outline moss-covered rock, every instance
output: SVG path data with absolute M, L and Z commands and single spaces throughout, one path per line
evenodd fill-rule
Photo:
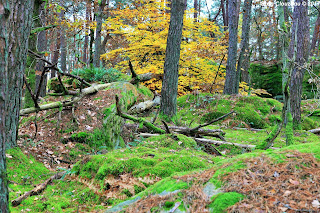
M 274 99 L 257 97 L 258 96 L 240 97 L 236 97 L 220 95 L 203 94 L 194 95 L 191 94 L 178 98 L 178 106 L 181 108 L 177 114 L 186 121 L 195 120 L 202 123 L 211 121 L 228 113 L 233 110 L 238 113 L 233 118 L 229 117 L 224 120 L 228 120 L 228 124 L 234 126 L 240 126 L 244 124 L 253 128 L 265 128 L 274 124 L 276 119 L 274 116 L 279 116 L 282 108 L 282 104 Z
M 215 213 L 224 213 L 228 207 L 233 205 L 238 202 L 245 197 L 243 195 L 236 192 L 230 192 L 228 193 L 222 193 L 217 195 L 212 198 L 213 200 L 213 202 L 209 205 L 210 209 L 210 212 Z

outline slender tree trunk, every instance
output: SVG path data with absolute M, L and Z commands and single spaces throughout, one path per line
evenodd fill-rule
M 237 69 L 237 79 L 239 82 L 240 78 L 240 73 L 241 75 L 241 81 L 243 81 L 247 83 L 249 83 L 249 73 L 248 71 L 250 62 L 249 43 L 249 34 L 250 30 L 251 14 L 252 0 L 245 0 L 244 2 L 243 17 L 242 27 L 241 44 L 241 50 L 239 56 L 238 64 Z
M 89 36 L 87 35 L 85 35 L 85 37 L 83 49 L 83 54 L 82 61 L 86 63 L 88 63 L 88 52 Z M 90 33 L 89 29 L 89 25 L 88 23 L 90 20 L 91 8 L 92 4 L 91 6 L 91 0 L 87 0 L 86 3 L 86 32 Z
M 162 114 L 171 118 L 176 115 L 177 105 L 178 74 L 180 55 L 180 51 L 182 32 L 184 14 L 185 4 L 185 0 L 177 0 L 172 2 L 170 22 L 168 36 L 167 41 L 166 54 L 164 68 L 164 75 L 162 84 L 161 99 L 160 111 Z
M 101 0 L 99 5 L 97 17 L 97 26 L 96 30 L 95 47 L 95 51 L 94 55 L 93 64 L 95 67 L 100 67 L 100 63 L 101 47 L 101 31 L 102 29 L 103 13 L 106 3 L 106 0 Z
M 312 56 L 315 50 L 316 44 L 319 39 L 320 29 L 320 14 L 318 13 L 317 19 L 315 24 L 312 40 L 310 49 L 310 53 Z
M 61 24 L 60 35 L 60 48 L 61 53 L 60 58 L 61 70 L 64 72 L 68 71 L 67 70 L 67 64 L 66 66 L 67 57 L 66 40 L 66 33 L 64 28 Z M 65 12 L 63 9 L 60 14 L 60 20 L 63 20 L 64 18 Z
M 34 1 L 30 0 L 0 0 L 0 212 L 5 213 L 9 212 L 8 203 L 8 190 L 7 186 L 8 182 L 6 172 L 6 167 L 5 150 L 16 145 L 17 133 L 21 100 L 23 81 L 23 76 L 28 46 L 28 40 L 30 33 L 32 21 L 32 13 Z
M 47 50 L 47 44 L 46 31 L 43 31 L 38 34 L 38 38 L 37 45 L 38 52 L 43 52 Z M 46 25 L 45 6 L 45 2 L 42 2 L 39 8 L 39 16 L 40 22 L 42 27 Z M 46 96 L 47 75 L 48 74 L 45 74 L 43 82 L 41 86 L 40 92 L 40 96 L 42 97 Z M 45 65 L 45 64 L 43 61 L 39 60 L 37 61 L 36 70 L 41 71 L 44 69 Z M 41 77 L 40 75 L 36 75 L 36 90 L 38 89 Z
M 310 38 L 309 31 L 309 27 L 308 6 L 302 6 L 302 1 L 308 2 L 304 0 L 296 0 L 295 2 L 301 5 L 294 8 L 293 16 L 293 20 L 291 40 L 288 53 L 288 57 L 291 59 L 295 58 L 295 64 L 292 72 L 290 84 L 290 99 L 291 111 L 295 128 L 299 128 L 301 120 L 301 103 L 302 87 L 302 83 L 305 71 L 304 67 L 308 61 L 309 53 L 309 42 Z M 293 57 L 294 52 L 296 52 L 296 56 Z M 296 36 L 297 40 L 294 40 Z M 295 48 L 295 43 L 297 45 Z
M 222 14 L 223 20 L 224 30 L 227 30 L 228 26 L 228 7 L 227 9 L 228 5 L 228 1 L 227 3 L 228 0 L 221 0 Z
M 56 41 L 55 50 L 53 51 L 52 62 L 53 64 L 57 64 L 59 59 L 60 53 L 60 43 L 61 45 L 60 38 L 60 30 L 57 30 L 56 33 L 57 34 L 56 37 Z M 56 72 L 57 71 L 53 70 L 51 72 L 51 78 L 57 77 L 56 76 Z
M 236 71 L 237 51 L 237 47 L 238 19 L 239 15 L 237 11 L 238 6 L 237 5 L 237 0 L 229 0 L 229 10 L 228 8 L 229 14 L 229 41 L 228 56 L 226 70 L 226 76 L 223 94 L 237 94 L 237 89 L 236 89 L 239 85 L 239 81 L 237 81 L 236 77 Z
M 35 92 L 36 84 L 36 70 L 37 60 L 32 57 L 33 56 L 28 56 L 27 59 L 25 74 L 26 74 L 27 80 L 33 92 L 34 90 Z M 40 14 L 41 2 L 40 0 L 36 0 L 34 1 L 33 20 L 33 28 L 36 28 L 41 27 Z M 29 43 L 28 45 L 30 50 L 34 52 L 38 52 L 37 48 L 38 34 L 31 34 L 29 39 Z M 34 103 L 30 93 L 29 90 L 25 90 L 25 94 L 24 105 L 25 108 L 29 108 L 34 106 Z
M 198 20 L 198 0 L 194 0 L 194 15 L 193 13 L 194 18 L 194 22 L 197 22 Z

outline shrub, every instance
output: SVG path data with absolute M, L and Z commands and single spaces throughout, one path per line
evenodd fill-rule
M 107 69 L 102 67 L 96 68 L 98 67 L 88 67 L 86 68 L 76 69 L 72 71 L 72 74 L 79 76 L 85 80 L 89 82 L 103 81 L 104 82 L 108 83 L 116 81 L 120 79 L 121 75 L 120 71 L 116 70 L 117 69 L 111 68 Z

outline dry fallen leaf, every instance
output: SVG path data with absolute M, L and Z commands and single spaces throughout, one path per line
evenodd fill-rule
M 320 208 L 320 202 L 317 200 L 313 200 L 312 205 L 312 206 L 316 208 Z
M 286 190 L 288 191 L 285 191 L 283 196 L 287 196 L 291 194 L 293 192 Z
M 6 154 L 6 158 L 10 158 L 9 159 L 13 158 L 10 154 Z
M 299 181 L 293 180 L 294 179 L 289 179 L 289 182 L 294 185 L 299 185 Z

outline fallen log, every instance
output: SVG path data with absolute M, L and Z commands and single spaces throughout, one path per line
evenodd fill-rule
M 169 129 L 172 130 L 177 133 L 186 135 L 187 136 L 193 137 L 206 136 L 215 137 L 225 141 L 224 137 L 223 137 L 225 134 L 226 133 L 219 129 L 199 129 L 193 132 L 190 132 L 190 128 L 186 127 L 172 126 L 168 126 Z M 124 125 L 125 127 L 137 130 L 137 131 L 146 133 L 149 130 L 145 127 L 139 128 L 139 125 L 137 124 L 128 124 L 128 123 Z M 160 128 L 164 129 L 163 125 L 162 127 L 161 125 Z
M 47 104 L 41 105 L 38 108 L 34 107 L 24 109 L 20 110 L 20 115 L 23 116 L 32 113 L 50 109 L 58 108 L 62 107 L 71 106 L 75 103 L 79 101 L 85 96 L 91 94 L 93 94 L 112 85 L 112 83 L 107 83 L 109 84 L 95 84 L 87 88 L 83 89 L 81 93 L 77 96 L 71 97 L 70 99 L 63 101 L 59 101 Z
M 144 111 L 152 109 L 155 106 L 160 105 L 160 97 L 158 96 L 153 99 L 155 100 L 149 100 L 144 102 L 138 103 L 140 104 L 135 105 L 128 110 L 128 113 L 131 114 L 136 114 L 144 112 Z
M 137 118 L 128 114 L 122 112 L 119 103 L 119 98 L 117 94 L 115 97 L 116 98 L 116 102 L 117 114 L 123 118 L 131 120 L 138 123 L 142 123 L 145 127 L 154 132 L 157 133 L 165 134 L 166 132 L 166 131 L 156 126 L 142 118 Z
M 255 131 L 257 132 L 265 130 L 266 129 L 261 129 L 249 128 L 245 128 L 233 127 L 233 129 L 238 130 L 242 130 Z
M 256 148 L 256 145 L 252 145 L 242 144 L 235 143 L 223 141 L 218 141 L 202 138 L 195 138 L 196 141 L 200 141 L 210 144 L 220 145 L 225 144 L 231 145 L 243 148 L 248 148 L 252 149 Z M 269 148 L 275 150 L 280 148 L 272 147 L 271 147 Z
M 242 144 L 234 143 L 223 141 L 218 141 L 202 138 L 195 138 L 196 141 L 203 142 L 210 144 L 219 145 L 225 144 L 232 145 L 243 148 L 248 148 L 252 149 L 256 147 L 255 145 L 250 145 Z
M 205 152 L 208 152 L 216 154 L 218 156 L 222 156 L 222 155 L 216 148 L 212 146 L 208 146 L 208 144 L 211 144 L 200 140 L 197 141 L 196 138 L 192 138 L 198 143 L 197 144 L 201 143 L 199 144 L 205 145 L 205 149 L 208 150 Z M 146 137 L 159 136 L 160 134 L 143 133 L 138 133 L 140 134 L 137 134 L 137 136 Z
M 67 171 L 62 171 L 64 172 L 60 172 L 52 176 L 44 182 L 38 185 L 33 189 L 32 190 L 25 193 L 16 199 L 12 201 L 12 206 L 18 206 L 22 201 L 31 196 L 37 195 L 41 193 L 47 186 L 49 184 L 54 180 L 56 179 L 60 179 L 66 172 Z
M 313 129 L 307 131 L 315 134 L 320 134 L 320 128 L 316 129 Z

